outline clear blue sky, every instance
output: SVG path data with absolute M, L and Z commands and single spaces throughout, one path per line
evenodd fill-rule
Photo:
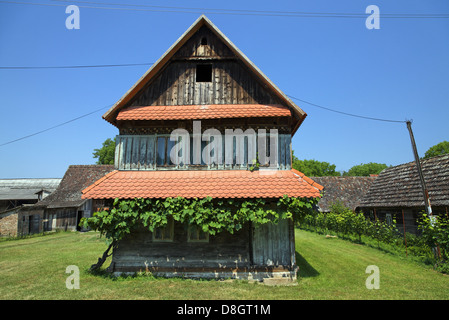
M 101 3 L 126 3 L 125 1 L 111 0 L 90 3 L 37 0 L 42 6 L 0 2 L 0 66 L 57 66 L 144 63 L 156 61 L 185 30 L 203 13 L 273 81 L 286 94 L 323 106 L 341 111 L 371 117 L 399 120 L 413 119 L 413 128 L 420 156 L 430 147 L 449 138 L 449 18 L 430 19 L 388 18 L 386 14 L 449 14 L 449 0 L 411 1 L 398 0 L 342 1 L 325 0 L 309 1 L 195 1 L 166 0 L 152 1 L 132 0 L 129 4 L 137 4 L 197 8 L 184 11 L 192 12 L 165 12 L 97 9 Z M 104 107 L 102 110 L 58 128 L 0 147 L 0 178 L 55 178 L 63 176 L 68 166 L 74 164 L 93 164 L 92 149 L 100 147 L 103 141 L 118 134 L 118 130 L 100 117 L 113 104 L 145 73 L 149 66 L 109 68 L 64 69 L 0 70 L 0 144 L 38 132 Z M 299 159 L 313 159 L 334 163 L 340 172 L 360 163 L 375 162 L 396 165 L 414 160 L 406 124 L 371 121 L 337 114 L 298 101 L 294 101 L 309 115 L 293 139 L 293 148 Z M 365 14 L 367 5 L 377 5 L 380 10 L 380 30 L 367 30 L 364 18 L 300 17 L 216 14 L 206 8 L 275 11 L 288 11 Z M 67 30 L 65 6 L 76 3 L 80 8 L 80 30 Z

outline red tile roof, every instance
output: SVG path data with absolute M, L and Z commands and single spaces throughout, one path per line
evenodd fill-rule
M 176 120 L 199 119 L 237 118 L 254 117 L 290 117 L 291 113 L 288 108 L 280 105 L 243 104 L 221 104 L 217 105 L 188 105 L 166 106 L 135 106 L 124 109 L 118 113 L 117 120 Z
M 300 172 L 295 170 L 264 171 L 230 170 L 188 171 L 120 171 L 116 170 L 108 174 L 83 190 L 82 198 L 97 199 L 109 199 L 120 198 L 124 199 L 139 198 L 165 198 L 169 197 L 202 198 L 209 196 L 215 198 L 279 198 L 286 194 L 291 197 L 319 197 L 323 187 L 310 179 Z

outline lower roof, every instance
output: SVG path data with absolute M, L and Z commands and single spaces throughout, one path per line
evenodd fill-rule
M 116 170 L 108 174 L 83 190 L 82 199 L 106 199 L 161 198 L 175 197 L 194 198 L 204 198 L 209 196 L 213 198 L 279 198 L 283 196 L 312 198 L 320 196 L 320 191 L 324 188 L 297 170 L 260 170 L 252 172 L 245 170 L 220 170 L 198 171 L 122 171 Z

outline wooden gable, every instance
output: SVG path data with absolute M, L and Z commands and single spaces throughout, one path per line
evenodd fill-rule
M 198 105 L 221 104 L 281 104 L 280 99 L 264 87 L 258 77 L 246 67 L 224 43 L 204 25 L 186 42 L 154 79 L 145 86 L 130 102 L 131 106 L 145 106 Z M 201 81 L 200 77 L 205 74 L 207 80 Z M 201 44 L 202 40 L 207 44 Z
M 128 107 L 145 106 L 202 105 L 229 104 L 241 105 L 252 104 L 282 105 L 290 109 L 294 119 L 293 134 L 307 115 L 284 94 L 228 39 L 203 15 L 197 20 L 145 74 L 102 118 L 117 126 L 116 118 L 118 113 L 123 109 Z

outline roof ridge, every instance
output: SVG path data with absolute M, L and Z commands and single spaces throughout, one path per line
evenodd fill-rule
M 305 175 L 305 174 L 293 168 L 290 170 L 298 175 L 308 183 L 312 186 L 318 189 L 319 190 L 323 190 L 324 188 L 324 187 L 313 180 Z

